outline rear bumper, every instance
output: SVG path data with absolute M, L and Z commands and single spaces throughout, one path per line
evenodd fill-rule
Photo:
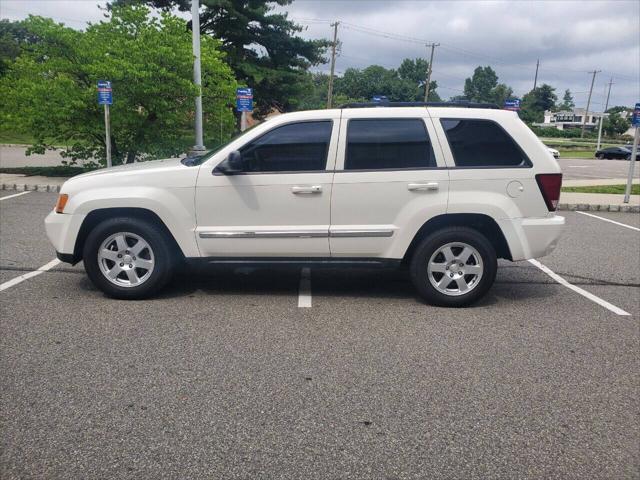
M 69 214 L 59 214 L 53 211 L 45 218 L 45 228 L 47 236 L 57 253 L 58 258 L 64 262 L 73 263 L 74 251 L 77 237 L 85 217 L 85 215 Z
M 555 249 L 564 229 L 565 223 L 565 218 L 557 215 L 540 218 L 528 218 L 512 219 L 497 221 L 502 230 L 509 245 L 512 259 L 514 261 L 543 257 L 549 254 Z

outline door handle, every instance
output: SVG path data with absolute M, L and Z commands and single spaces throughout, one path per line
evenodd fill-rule
M 295 186 L 291 187 L 291 192 L 294 194 L 312 194 L 321 193 L 322 191 L 322 186 L 318 185 L 313 185 L 315 186 Z
M 408 190 L 413 191 L 437 191 L 439 188 L 439 184 L 436 182 L 429 182 L 427 183 L 409 183 L 407 186 Z

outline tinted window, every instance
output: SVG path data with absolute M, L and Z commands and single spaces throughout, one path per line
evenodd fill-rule
M 316 122 L 305 122 L 290 124 L 275 128 L 240 149 L 244 165 L 244 171 L 249 172 L 307 171 L 324 170 L 326 166 L 327 154 L 331 135 L 332 121 L 318 121 Z
M 436 163 L 432 147 L 423 120 L 419 119 L 359 119 L 348 121 L 347 148 L 345 163 L 345 169 L 405 169 L 435 167 Z
M 529 165 L 528 159 L 512 138 L 495 122 L 487 120 L 465 119 L 442 119 L 441 123 L 445 131 L 455 162 L 456 166 L 471 167 L 500 166 L 507 167 Z

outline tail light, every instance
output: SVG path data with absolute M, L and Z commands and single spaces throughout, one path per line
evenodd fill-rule
M 552 212 L 556 210 L 558 205 L 562 182 L 562 173 L 558 174 L 536 174 L 536 180 L 537 182 L 544 200 L 549 211 Z

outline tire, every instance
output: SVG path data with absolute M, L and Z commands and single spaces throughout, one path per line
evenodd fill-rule
M 449 227 L 433 233 L 421 241 L 414 252 L 410 262 L 410 273 L 411 279 L 420 296 L 430 304 L 448 307 L 463 307 L 471 305 L 485 295 L 494 282 L 497 270 L 497 257 L 494 247 L 483 234 L 476 230 L 464 227 Z M 472 247 L 465 253 L 472 252 L 466 260 L 458 258 L 467 247 Z M 465 293 L 460 287 L 461 282 L 468 285 Z M 444 250 L 448 248 L 449 259 L 445 258 Z M 446 275 L 455 277 L 446 283 Z M 430 262 L 433 266 L 433 270 L 427 267 Z M 441 284 L 439 288 L 431 282 Z M 448 268 L 451 263 L 456 269 Z M 464 264 L 461 268 L 460 263 Z
M 86 240 L 83 251 L 83 259 L 86 272 L 94 285 L 108 296 L 119 299 L 141 299 L 146 298 L 160 291 L 170 280 L 176 263 L 169 239 L 164 231 L 154 223 L 137 218 L 127 217 L 119 217 L 102 221 L 91 231 Z M 106 276 L 111 273 L 111 280 Z M 140 239 L 145 243 L 139 244 Z
M 630 161 L 631 160 L 631 156 L 630 154 L 626 156 L 625 159 L 626 160 Z
M 598 154 L 597 157 L 599 159 L 604 159 L 606 158 L 604 154 Z

